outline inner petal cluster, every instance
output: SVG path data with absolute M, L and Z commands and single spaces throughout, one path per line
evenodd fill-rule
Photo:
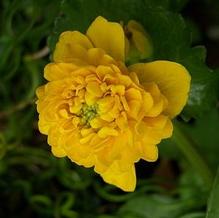
M 139 83 L 138 78 L 134 72 L 127 74 L 123 74 L 121 68 L 113 64 L 107 66 L 101 65 L 96 67 L 92 66 L 88 66 L 74 69 L 67 74 L 63 72 L 70 70 L 70 66 L 59 64 L 55 64 L 62 72 L 63 77 L 49 82 L 45 85 L 39 88 L 37 92 L 38 98 L 37 106 L 39 114 L 39 127 L 43 133 L 48 135 L 48 142 L 52 147 L 52 152 L 58 157 L 67 156 L 73 161 L 80 165 L 88 167 L 94 166 L 96 172 L 100 173 L 106 181 L 111 182 L 112 169 L 114 173 L 128 172 L 133 168 L 133 164 L 142 158 L 148 161 L 155 161 L 157 158 L 157 150 L 156 146 L 162 139 L 170 136 L 172 132 L 172 124 L 168 117 L 163 113 L 168 104 L 167 99 L 163 96 L 158 87 L 155 83 L 144 84 L 144 89 Z
M 79 164 L 94 166 L 97 161 L 104 162 L 103 166 L 111 164 L 116 160 L 122 160 L 128 152 L 133 157 L 128 159 L 131 164 L 141 158 L 147 159 L 150 153 L 145 152 L 144 148 L 148 145 L 156 145 L 162 138 L 166 137 L 163 130 L 167 127 L 170 122 L 163 112 L 168 103 L 155 83 L 144 84 L 144 90 L 138 83 L 138 79 L 134 72 L 128 75 L 122 74 L 120 68 L 115 65 L 105 66 L 101 65 L 97 67 L 91 66 L 73 70 L 69 75 L 57 80 L 49 82 L 38 90 L 38 110 L 40 114 L 39 124 L 41 131 L 48 135 L 48 142 L 52 147 L 53 153 L 57 156 L 68 156 Z M 103 161 L 100 153 L 104 149 L 108 156 Z M 65 67 L 60 67 L 60 70 L 65 71 Z M 106 168 L 102 167 L 103 168 L 96 171 L 101 171 Z M 169 135 L 171 131 L 166 134 Z
M 59 109 L 58 113 L 61 117 L 72 121 L 72 128 L 78 129 L 80 133 L 85 129 L 92 129 L 91 133 L 96 133 L 97 137 L 101 139 L 110 136 L 117 136 L 121 132 L 128 128 L 130 120 L 140 120 L 144 117 L 145 112 L 149 111 L 153 104 L 153 96 L 146 92 L 138 85 L 134 83 L 128 75 L 123 75 L 118 67 L 114 65 L 109 66 L 99 66 L 96 68 L 87 68 L 76 70 L 72 76 L 64 79 L 63 83 L 66 83 L 61 92 L 62 101 L 59 101 Z M 84 138 L 84 134 L 79 134 L 79 138 Z

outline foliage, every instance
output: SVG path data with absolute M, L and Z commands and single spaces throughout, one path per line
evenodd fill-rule
M 209 201 L 209 202 L 206 218 L 214 218 L 219 216 L 218 202 L 219 194 L 218 196 L 219 188 L 219 170 L 218 172 L 215 179 L 211 194 Z
M 141 163 L 137 165 L 138 175 L 141 179 L 134 193 L 123 193 L 112 187 L 104 184 L 92 171 L 77 166 L 65 159 L 59 159 L 52 157 L 46 138 L 38 133 L 37 126 L 37 118 L 35 104 L 35 90 L 43 81 L 43 67 L 49 60 L 47 41 L 52 52 L 60 32 L 67 30 L 79 30 L 83 33 L 96 16 L 101 15 L 113 21 L 122 21 L 126 23 L 131 19 L 135 19 L 143 25 L 153 41 L 154 51 L 152 58 L 143 61 L 150 61 L 160 59 L 171 60 L 181 63 L 187 67 L 192 76 L 192 88 L 188 104 L 178 120 L 183 131 L 194 143 L 199 153 L 204 157 L 214 173 L 219 163 L 217 159 L 219 139 L 217 132 L 219 128 L 218 93 L 219 69 L 212 70 L 205 64 L 206 50 L 203 46 L 194 46 L 191 28 L 179 13 L 187 4 L 188 0 L 119 0 L 65 0 L 61 2 L 57 0 L 52 1 L 46 0 L 1 0 L 0 5 L 0 51 L 1 55 L 0 64 L 0 187 L 0 217 L 23 217 L 90 218 L 204 218 L 207 201 L 209 193 L 203 189 L 203 183 L 199 175 L 190 167 L 176 147 L 176 143 L 171 139 L 164 142 L 159 146 L 161 150 L 160 161 L 154 164 Z M 218 175 L 212 191 L 207 218 L 217 218 L 218 192 Z M 203 0 L 199 3 L 219 7 L 217 0 L 210 4 Z

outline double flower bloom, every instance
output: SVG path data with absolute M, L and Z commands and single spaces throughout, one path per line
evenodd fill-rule
M 139 63 L 128 66 L 124 64 L 133 50 L 141 59 L 141 55 L 145 56 L 151 52 L 150 44 L 142 27 L 134 21 L 128 24 L 128 34 L 119 23 L 109 22 L 102 17 L 97 17 L 88 29 L 86 35 L 76 31 L 68 31 L 61 34 L 53 55 L 53 63 L 49 63 L 45 68 L 44 75 L 49 82 L 37 89 L 37 109 L 39 113 L 39 129 L 41 133 L 48 135 L 48 142 L 51 146 L 53 154 L 58 157 L 66 156 L 79 165 L 87 167 L 94 167 L 95 172 L 101 175 L 106 182 L 115 185 L 125 191 L 134 191 L 136 184 L 136 179 L 134 163 L 142 159 L 149 161 L 156 161 L 158 157 L 158 150 L 156 145 L 163 139 L 171 136 L 173 129 L 171 119 L 180 113 L 187 101 L 190 84 L 190 75 L 182 65 L 168 61 L 156 61 L 148 63 Z

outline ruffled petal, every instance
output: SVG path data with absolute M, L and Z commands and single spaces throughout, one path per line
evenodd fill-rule
M 158 149 L 156 145 L 150 145 L 142 144 L 142 156 L 141 158 L 149 162 L 155 162 L 158 158 Z
M 135 168 L 133 164 L 128 171 L 121 171 L 121 170 L 118 163 L 116 162 L 114 162 L 101 176 L 103 177 L 104 181 L 110 184 L 112 184 L 120 188 L 124 191 L 128 191 L 130 192 L 134 191 L 134 190 L 136 186 L 136 179 Z
M 62 158 L 60 157 L 65 157 L 66 155 L 66 154 L 65 150 L 61 147 L 52 146 L 51 149 L 51 150 L 54 155 L 54 156 L 58 157 Z
M 96 48 L 100 48 L 104 49 L 106 53 L 113 57 L 115 60 L 122 61 L 124 60 L 125 52 L 125 39 L 124 32 L 121 25 L 118 23 L 113 22 L 109 22 L 105 19 L 99 15 L 90 26 L 87 31 L 87 35 L 90 39 Z
M 59 80 L 64 78 L 70 76 L 70 73 L 79 68 L 79 67 L 73 64 L 69 63 L 50 63 L 46 65 L 44 69 L 44 76 L 48 81 Z
M 181 111 L 185 105 L 188 98 L 188 93 L 189 93 L 191 77 L 189 73 L 186 68 L 179 64 L 174 62 L 166 61 L 155 61 L 150 63 L 141 63 L 132 65 L 129 67 L 130 71 L 134 71 L 138 76 L 141 84 L 144 85 L 144 83 L 155 82 L 158 86 L 162 93 L 168 100 L 168 105 L 164 112 L 172 118 L 181 112 Z
M 83 34 L 77 31 L 65 31 L 67 32 L 63 32 L 60 36 L 54 52 L 53 57 L 54 62 L 64 62 L 66 63 L 73 62 L 78 59 L 82 61 L 82 62 L 87 60 L 87 50 L 88 50 L 93 47 L 93 46 L 89 39 Z
M 45 92 L 45 85 L 43 85 L 39 87 L 36 89 L 36 94 L 37 98 L 42 98 L 44 96 Z

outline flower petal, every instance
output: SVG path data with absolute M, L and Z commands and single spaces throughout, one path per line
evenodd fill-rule
M 130 70 L 135 72 L 138 76 L 141 84 L 144 85 L 144 83 L 155 82 L 158 86 L 162 93 L 168 100 L 168 105 L 164 112 L 171 117 L 173 117 L 180 113 L 185 105 L 187 100 L 190 87 L 190 82 L 191 78 L 189 73 L 186 68 L 179 64 L 174 62 L 166 61 L 155 61 L 150 63 L 145 63 L 135 64 L 129 67 Z
M 130 45 L 126 44 L 129 48 L 126 48 L 126 51 L 131 52 L 132 52 L 131 50 L 135 48 L 136 49 L 135 53 L 137 52 L 139 56 L 141 59 L 150 57 L 151 56 L 153 51 L 152 44 L 151 40 L 149 36 L 145 31 L 142 25 L 137 22 L 133 20 L 132 20 L 128 22 L 127 28 L 128 30 L 131 34 L 130 41 L 129 40 Z M 129 55 L 128 53 L 127 55 Z M 134 48 L 131 48 L 132 47 Z
M 129 170 L 125 171 L 121 171 L 118 163 L 116 162 L 114 162 L 107 170 L 107 171 L 100 175 L 103 177 L 104 181 L 110 184 L 112 184 L 120 188 L 124 191 L 130 191 L 128 192 L 134 191 L 134 190 L 136 186 L 136 177 L 134 164 Z
M 92 44 L 88 38 L 83 34 L 77 31 L 65 31 L 67 32 L 63 32 L 60 36 L 53 55 L 54 62 L 63 62 L 67 63 L 72 62 L 76 59 L 83 60 L 81 61 L 86 61 L 87 59 L 87 50 L 93 47 Z
M 54 155 L 54 156 L 58 157 L 62 158 L 60 157 L 65 157 L 66 156 L 66 152 L 65 151 L 62 147 L 53 146 L 52 145 L 51 150 Z
M 94 47 L 100 48 L 104 49 L 106 53 L 112 56 L 115 60 L 119 60 L 122 61 L 124 60 L 125 50 L 125 38 L 123 30 L 120 24 L 118 23 L 113 22 L 109 22 L 105 19 L 99 15 L 90 26 L 87 31 L 87 35 L 90 39 L 94 45 Z
M 79 68 L 79 67 L 71 63 L 50 63 L 46 65 L 44 69 L 44 77 L 49 81 L 58 80 L 62 79 L 66 77 L 69 77 L 71 73 L 72 72 Z
M 155 162 L 158 158 L 158 149 L 156 145 L 150 145 L 142 144 L 142 156 L 141 158 L 149 162 Z

